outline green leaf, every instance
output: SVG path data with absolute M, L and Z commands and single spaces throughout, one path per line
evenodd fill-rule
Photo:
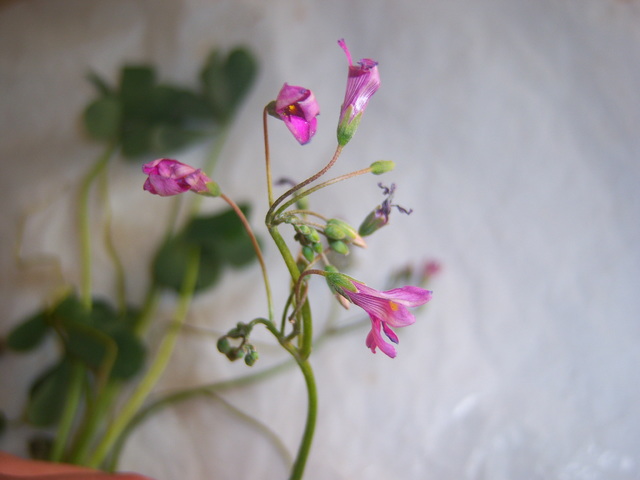
M 252 54 L 245 48 L 235 48 L 225 58 L 219 50 L 214 50 L 210 55 L 201 73 L 201 79 L 205 95 L 210 104 L 216 118 L 223 123 L 228 122 L 233 116 L 254 82 L 257 74 L 257 62 Z
M 225 264 L 235 267 L 243 266 L 255 260 L 256 256 L 250 239 L 242 223 L 233 210 L 229 208 L 216 215 L 195 217 L 185 228 L 185 235 L 189 241 L 201 245 L 204 249 L 215 251 Z M 246 218 L 250 212 L 250 206 L 246 204 L 238 205 Z
M 108 83 L 95 72 L 91 71 L 86 76 L 88 81 L 94 86 L 101 96 L 110 96 L 115 93 L 112 87 L 108 85 Z
M 63 360 L 39 376 L 32 385 L 30 391 L 26 414 L 29 422 L 36 426 L 43 427 L 47 427 L 56 424 L 59 419 L 65 403 L 71 379 L 71 366 L 70 362 Z
M 143 368 L 146 352 L 142 342 L 132 333 L 122 328 L 114 331 L 112 337 L 116 344 L 118 349 L 118 354 L 111 373 L 111 378 L 115 378 L 123 380 L 129 379 L 139 372 Z
M 98 140 L 112 140 L 116 138 L 119 133 L 122 111 L 121 105 L 117 98 L 108 96 L 97 99 L 89 104 L 85 110 L 83 115 L 83 119 L 85 127 L 90 136 Z
M 152 269 L 154 281 L 160 286 L 172 289 L 177 292 L 181 291 L 189 260 L 194 249 L 200 249 L 200 262 L 195 289 L 197 291 L 210 287 L 217 282 L 220 277 L 223 264 L 216 251 L 202 247 L 196 243 L 188 240 L 181 234 L 167 240 L 156 254 Z
M 97 370 L 102 366 L 109 343 L 113 341 L 110 336 L 94 327 L 77 323 L 71 323 L 66 326 L 66 334 L 65 345 L 68 353 L 85 364 L 88 368 Z
M 179 150 L 184 148 L 195 141 L 204 138 L 205 135 L 201 132 L 187 130 L 181 127 L 165 125 L 161 125 L 151 129 L 150 140 L 150 150 L 160 155 Z
M 49 330 L 49 326 L 46 321 L 47 317 L 45 312 L 41 311 L 30 317 L 12 330 L 7 339 L 7 344 L 9 348 L 18 351 L 25 351 L 30 350 L 38 346 L 42 341 Z
M 151 94 L 154 111 L 154 120 L 159 123 L 174 125 L 180 125 L 192 121 L 202 119 L 211 119 L 213 114 L 206 98 L 188 90 L 167 85 L 157 85 L 152 89 Z
M 126 66 L 121 69 L 121 74 L 119 94 L 123 107 L 123 112 L 126 119 L 143 119 L 147 120 L 153 118 L 154 112 L 152 97 L 152 88 L 155 82 L 155 71 L 153 67 L 144 65 L 137 65 L 133 66 Z
M 130 160 L 149 153 L 151 144 L 151 129 L 147 122 L 139 120 L 124 119 L 121 135 L 121 143 L 122 153 L 125 158 Z

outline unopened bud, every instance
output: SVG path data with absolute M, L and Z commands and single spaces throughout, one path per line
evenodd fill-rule
M 371 167 L 371 172 L 375 175 L 380 175 L 387 172 L 392 171 L 395 167 L 395 162 L 388 160 L 381 160 L 375 162 L 371 164 L 370 169 Z
M 337 240 L 335 241 L 331 241 L 329 244 L 330 248 L 335 251 L 335 252 L 343 255 L 347 255 L 349 253 L 349 249 L 347 245 L 343 241 Z
M 348 236 L 345 231 L 341 226 L 334 224 L 327 224 L 324 230 L 325 235 L 330 239 L 335 240 L 341 240 Z
M 217 347 L 218 351 L 224 354 L 228 354 L 231 350 L 231 346 L 227 338 L 225 337 L 221 337 L 218 341 L 217 343 Z
M 334 225 L 340 227 L 344 232 L 346 236 L 345 238 L 351 243 L 362 248 L 366 248 L 367 245 L 363 238 L 359 235 L 355 228 L 350 225 L 342 220 L 334 218 L 327 221 L 327 225 Z M 325 231 L 326 234 L 326 228 Z
M 308 262 L 312 262 L 315 256 L 315 252 L 312 248 L 308 246 L 304 246 L 302 249 L 302 253 L 304 257 Z

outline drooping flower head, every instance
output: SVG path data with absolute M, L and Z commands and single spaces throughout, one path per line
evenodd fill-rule
M 412 209 L 408 209 L 392 203 L 396 186 L 392 183 L 390 187 L 385 186 L 379 182 L 378 186 L 383 190 L 383 194 L 387 196 L 383 202 L 367 216 L 358 229 L 361 236 L 366 236 L 370 235 L 379 229 L 388 224 L 389 220 L 389 216 L 393 207 L 397 208 L 400 212 L 408 215 L 412 213 Z
M 400 341 L 391 327 L 397 328 L 412 325 L 415 321 L 415 317 L 407 308 L 420 306 L 428 302 L 432 296 L 432 292 L 415 286 L 406 286 L 382 292 L 376 290 L 356 281 L 350 281 L 355 290 L 333 286 L 338 292 L 350 301 L 367 312 L 371 320 L 372 327 L 366 339 L 366 346 L 370 348 L 372 352 L 376 354 L 376 348 L 380 348 L 383 353 L 392 358 L 396 356 L 396 348 L 382 337 L 382 331 L 391 342 L 396 344 Z
M 164 196 L 170 196 L 179 194 L 190 190 L 196 193 L 211 194 L 214 184 L 211 179 L 200 170 L 173 159 L 161 158 L 143 165 L 142 170 L 148 177 L 144 184 L 143 189 L 153 194 Z
M 341 109 L 338 127 L 338 143 L 343 146 L 351 139 L 355 132 L 370 98 L 378 89 L 381 83 L 376 61 L 366 58 L 361 60 L 354 66 L 351 55 L 345 42 L 342 38 L 338 43 L 345 53 L 349 64 L 347 84 L 345 96 Z
M 317 120 L 316 118 L 319 113 L 319 106 L 312 91 L 298 86 L 292 86 L 285 83 L 279 93 L 275 102 L 275 112 L 278 117 L 283 120 L 290 131 L 301 145 L 307 144 L 316 132 L 317 128 Z

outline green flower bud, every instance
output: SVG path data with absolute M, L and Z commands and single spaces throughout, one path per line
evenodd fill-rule
M 217 347 L 218 351 L 224 354 L 228 354 L 231 350 L 231 346 L 227 338 L 225 337 L 221 337 L 218 341 L 217 343 Z
M 306 236 L 309 241 L 313 243 L 319 242 L 320 240 L 320 236 L 317 231 L 313 228 L 309 228 L 309 232 Z
M 258 353 L 254 351 L 253 353 L 247 354 L 244 358 L 245 364 L 248 366 L 252 366 L 255 364 L 259 357 Z
M 315 252 L 312 248 L 308 246 L 304 246 L 302 249 L 302 253 L 304 257 L 308 262 L 312 262 L 315 256 Z
M 344 229 L 342 229 L 339 225 L 333 224 L 327 224 L 324 229 L 324 232 L 327 237 L 332 240 L 341 240 L 348 236 L 347 235 Z
M 311 231 L 311 229 L 306 225 L 297 225 L 295 228 L 299 233 L 305 236 L 309 235 L 309 234 Z
M 324 251 L 324 247 L 322 243 L 318 242 L 314 243 L 312 245 L 313 250 L 317 253 L 321 253 Z
M 331 241 L 329 244 L 330 248 L 336 252 L 343 255 L 347 255 L 349 253 L 349 249 L 347 245 L 342 241 L 338 240 L 336 241 Z
M 392 171 L 395 167 L 395 163 L 392 161 L 379 160 L 371 164 L 370 169 L 371 167 L 373 175 L 380 175 L 387 172 Z

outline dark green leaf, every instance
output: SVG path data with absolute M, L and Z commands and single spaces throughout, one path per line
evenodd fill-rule
M 155 82 L 155 71 L 152 66 L 138 65 L 136 66 L 126 66 L 122 68 L 119 93 L 123 108 L 124 117 L 127 119 L 143 119 L 147 120 L 153 118 L 154 112 L 152 98 L 152 88 Z
M 115 93 L 105 80 L 100 77 L 97 73 L 92 71 L 87 74 L 87 80 L 92 83 L 98 92 L 102 96 L 110 96 Z
M 66 336 L 65 345 L 67 350 L 72 357 L 82 361 L 88 368 L 96 370 L 103 366 L 103 362 L 108 348 L 114 345 L 114 341 L 109 335 L 94 327 L 77 323 L 66 325 Z
M 232 209 L 226 209 L 221 213 L 211 216 L 206 216 L 197 217 L 190 222 L 185 231 L 186 237 L 192 242 L 197 243 L 210 250 L 216 251 L 221 259 L 230 266 L 238 267 L 249 263 L 255 259 L 255 252 L 249 237 L 244 228 L 243 224 Z M 239 206 L 245 216 L 249 216 L 250 206 L 245 204 Z
M 111 373 L 111 377 L 123 380 L 129 379 L 139 372 L 144 364 L 145 353 L 145 348 L 137 337 L 133 333 L 126 331 L 123 327 L 114 332 L 112 337 L 116 344 L 118 349 L 118 354 Z
M 120 103 L 117 98 L 108 96 L 100 98 L 94 101 L 85 109 L 83 117 L 85 127 L 88 133 L 94 138 L 98 140 L 112 140 L 116 138 L 120 129 L 122 109 Z
M 158 123 L 164 123 L 172 125 L 181 125 L 187 122 L 200 119 L 211 118 L 212 114 L 211 109 L 208 104 L 206 98 L 202 97 L 191 91 L 167 85 L 157 85 L 152 89 L 151 93 L 154 112 L 154 120 Z
M 223 123 L 228 122 L 233 116 L 254 82 L 257 72 L 257 62 L 251 53 L 243 48 L 236 48 L 225 58 L 220 51 L 216 50 L 211 53 L 201 73 L 201 78 L 205 94 L 217 119 Z
M 27 418 L 29 422 L 36 426 L 45 427 L 54 425 L 59 419 L 66 400 L 71 378 L 71 364 L 64 360 L 48 370 L 35 380 L 31 388 L 27 408 Z
M 176 151 L 184 148 L 195 141 L 204 138 L 204 134 L 200 132 L 186 130 L 180 127 L 164 125 L 155 127 L 151 130 L 150 145 L 150 149 L 154 152 L 160 155 Z
M 11 331 L 7 339 L 7 344 L 9 348 L 18 351 L 26 351 L 35 348 L 41 343 L 49 329 L 46 319 L 46 312 L 38 312 L 20 324 Z
M 188 263 L 190 260 L 193 249 L 200 249 L 200 263 L 196 285 L 196 291 L 212 286 L 219 279 L 222 268 L 222 262 L 215 251 L 201 247 L 197 244 L 186 240 L 181 234 L 165 242 L 156 255 L 153 264 L 153 279 L 160 286 L 168 288 L 178 292 L 182 289 Z
M 50 322 L 55 325 L 65 327 L 63 326 L 71 322 L 75 322 L 83 324 L 90 324 L 90 319 L 89 314 L 79 298 L 73 293 L 71 293 L 57 304 L 49 316 Z
M 145 121 L 125 119 L 121 135 L 121 146 L 123 156 L 128 159 L 132 159 L 149 153 L 151 144 L 151 128 Z

